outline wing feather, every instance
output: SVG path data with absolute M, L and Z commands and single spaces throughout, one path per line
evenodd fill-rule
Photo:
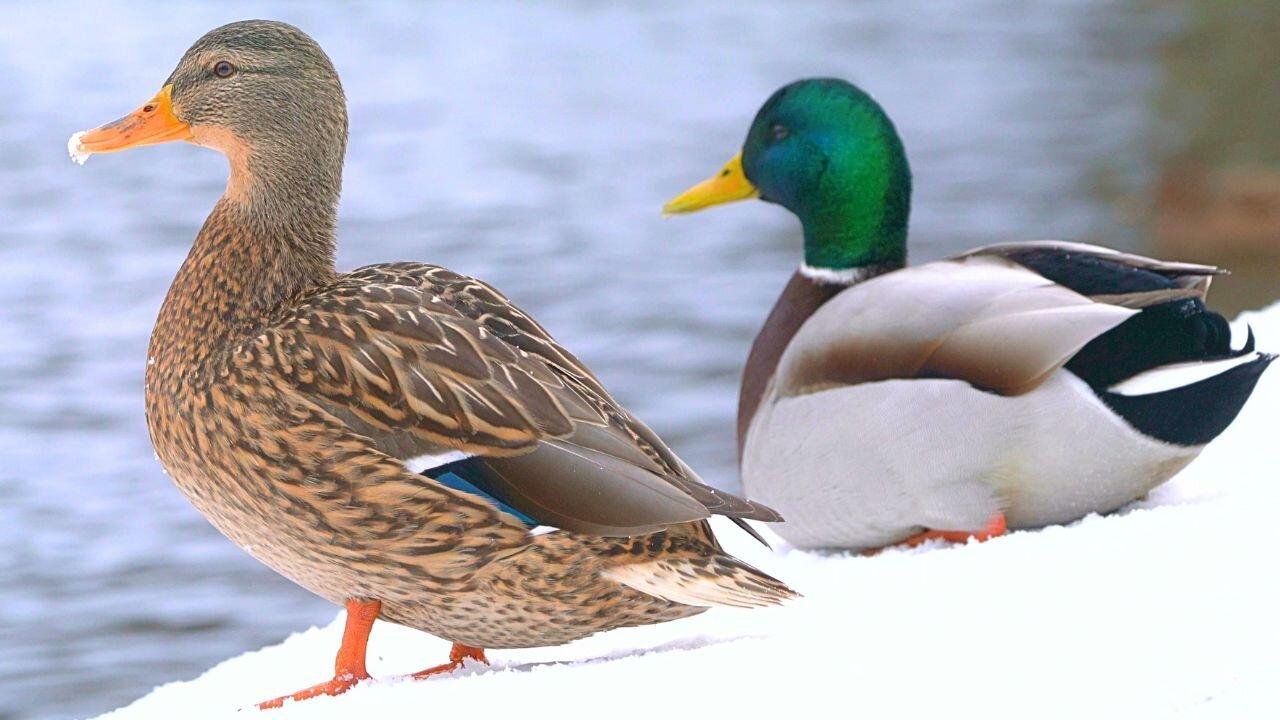
M 775 390 L 784 397 L 806 394 L 837 386 L 892 379 L 955 378 L 992 392 L 1015 395 L 1031 391 L 1090 340 L 1118 325 L 1138 311 L 1094 301 L 1008 260 L 990 256 L 968 256 L 897 271 L 845 290 L 815 312 L 797 333 L 780 362 Z
M 627 535 L 703 519 L 714 513 L 765 520 L 779 519 L 770 509 L 706 486 L 651 430 L 616 403 L 592 373 L 527 315 L 489 285 L 436 266 L 402 263 L 361 268 L 295 301 L 234 355 L 236 370 L 273 383 L 297 402 L 322 410 L 371 441 L 378 450 L 401 460 L 459 452 L 482 459 L 500 496 L 541 523 L 583 533 Z
M 990 245 L 967 252 L 961 258 L 984 256 L 1005 258 L 1024 266 L 1053 281 L 1103 302 L 1138 308 L 1182 297 L 1195 297 L 1204 300 L 1213 276 L 1226 274 L 1225 270 L 1214 266 L 1161 260 L 1094 245 L 1057 241 L 1034 241 Z

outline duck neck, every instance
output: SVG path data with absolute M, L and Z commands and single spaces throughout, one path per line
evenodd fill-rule
M 833 282 L 850 282 L 862 275 L 870 276 L 886 270 L 904 267 L 907 254 L 907 237 L 912 187 L 909 168 L 899 143 L 883 140 L 878 143 L 867 142 L 862 145 L 869 148 L 852 160 L 842 161 L 843 172 L 824 176 L 811 193 L 791 201 L 790 207 L 802 223 L 804 242 L 804 266 L 817 273 L 822 273 Z
M 817 283 L 848 285 L 905 266 L 905 228 L 891 230 L 889 236 L 872 243 L 839 240 L 828 234 L 818 235 L 818 231 L 805 224 L 805 255 L 799 271 Z M 846 226 L 833 232 L 850 232 Z
M 149 370 L 198 371 L 211 358 L 231 349 L 232 344 L 256 331 L 283 302 L 334 278 L 336 208 L 340 184 L 340 164 L 336 172 L 318 173 L 296 165 L 272 170 L 258 168 L 253 161 L 239 162 L 232 157 L 232 172 L 227 191 L 207 218 L 165 298 L 151 341 Z

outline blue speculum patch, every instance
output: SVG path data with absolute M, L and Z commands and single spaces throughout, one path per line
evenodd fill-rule
M 484 489 L 476 483 L 483 482 L 483 467 L 478 465 L 483 462 L 483 458 L 468 458 L 426 470 L 425 474 L 449 488 L 477 496 L 491 503 L 504 512 L 514 516 L 531 528 L 541 524 L 530 516 L 510 505 Z

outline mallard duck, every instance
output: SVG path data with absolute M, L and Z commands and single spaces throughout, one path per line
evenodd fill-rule
M 420 677 L 456 668 L 467 659 L 485 661 L 483 649 L 557 645 L 608 629 L 662 622 L 694 615 L 712 606 L 756 607 L 775 604 L 795 594 L 782 583 L 723 552 L 707 522 L 712 514 L 771 522 L 781 519 L 769 508 L 708 487 L 652 431 L 617 403 L 587 368 L 526 313 L 485 282 L 432 265 L 404 261 L 335 272 L 335 223 L 348 126 L 344 93 L 330 59 L 306 33 L 280 22 L 246 21 L 215 28 L 189 48 L 154 99 L 124 118 L 73 138 L 71 148 L 80 157 L 180 139 L 216 149 L 229 158 L 230 179 L 167 293 L 151 338 L 144 391 L 148 426 L 159 460 L 172 479 L 214 526 L 250 554 L 294 582 L 348 610 L 333 679 L 268 703 L 338 693 L 367 678 L 364 649 L 375 618 L 402 624 L 454 642 L 449 662 L 416 674 Z
M 1252 331 L 1241 349 L 1232 349 L 1230 328 L 1221 316 L 1206 309 L 1204 298 L 1217 267 L 1160 261 L 1085 244 L 1042 242 L 994 245 L 936 262 L 905 268 L 911 175 L 902 142 L 883 108 L 865 92 L 841 79 L 804 79 L 781 88 L 759 109 L 740 153 L 711 178 L 670 201 L 664 211 L 677 214 L 753 196 L 782 206 L 800 218 L 805 260 L 790 279 L 751 348 L 741 383 L 737 430 L 741 479 L 748 497 L 770 504 L 789 519 L 777 532 L 796 546 L 870 549 L 931 539 L 988 538 L 1011 528 L 1034 528 L 1112 511 L 1142 496 L 1180 470 L 1233 421 L 1273 356 L 1254 352 Z

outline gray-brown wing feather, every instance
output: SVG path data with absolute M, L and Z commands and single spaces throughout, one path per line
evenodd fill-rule
M 378 449 L 400 459 L 455 450 L 485 458 L 514 507 L 567 530 L 622 536 L 719 514 L 766 520 L 779 519 L 770 509 L 707 487 L 645 426 L 617 404 L 591 373 L 542 328 L 489 285 L 435 266 L 401 263 L 362 268 L 297 301 L 238 354 L 243 369 L 253 369 L 291 390 L 299 400 L 320 407 L 372 441 Z
M 811 316 L 793 338 L 779 364 L 774 387 L 780 397 L 803 395 L 843 385 L 894 379 L 947 378 L 962 380 L 982 389 L 1012 396 L 1033 390 L 1089 341 L 1133 315 L 1137 311 L 1095 301 L 1000 257 L 977 256 L 936 262 L 890 273 L 843 291 Z
M 503 499 L 545 524 L 576 532 L 612 536 L 625 536 L 653 532 L 671 524 L 703 520 L 712 514 L 707 507 L 668 479 L 611 455 L 559 440 L 548 440 L 528 455 L 486 459 L 485 464 L 493 475 L 486 479 Z

